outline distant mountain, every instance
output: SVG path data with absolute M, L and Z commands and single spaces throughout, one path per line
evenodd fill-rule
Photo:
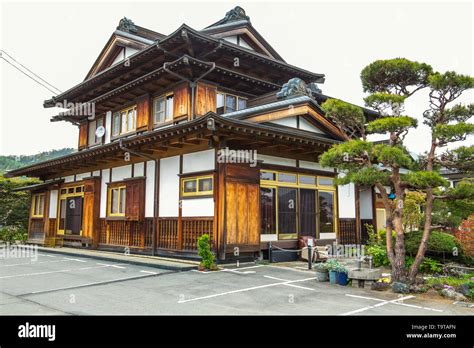
M 72 148 L 63 148 L 63 149 L 41 152 L 37 154 L 33 155 L 23 155 L 17 156 L 13 155 L 9 156 L 0 156 L 0 173 L 10 170 L 17 169 L 26 166 L 31 165 L 35 163 L 44 161 L 59 157 L 75 152 L 76 150 Z

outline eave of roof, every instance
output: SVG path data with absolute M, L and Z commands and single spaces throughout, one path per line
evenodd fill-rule
M 18 191 L 35 190 L 48 187 L 52 185 L 57 184 L 64 182 L 64 179 L 56 179 L 54 180 L 49 180 L 42 183 L 26 186 L 21 187 L 13 189 L 11 190 L 14 191 Z

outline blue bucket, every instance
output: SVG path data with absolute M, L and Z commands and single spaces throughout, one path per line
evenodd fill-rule
M 348 282 L 348 274 L 344 272 L 338 272 L 337 275 L 337 282 L 339 285 L 346 286 Z
M 337 272 L 333 270 L 330 270 L 329 273 L 329 278 L 330 284 L 337 284 Z

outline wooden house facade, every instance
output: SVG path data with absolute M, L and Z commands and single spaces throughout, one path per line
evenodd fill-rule
M 288 64 L 253 27 L 243 9 L 236 7 L 221 20 L 202 30 L 183 25 L 168 36 L 138 26 L 126 18 L 122 19 L 83 82 L 43 103 L 46 108 L 72 102 L 73 108 L 52 117 L 52 121 L 70 122 L 79 128 L 78 152 L 9 172 L 7 176 L 29 176 L 42 178 L 44 183 L 30 187 L 32 194 L 29 235 L 29 242 L 45 243 L 52 238 L 61 238 L 65 244 L 106 250 L 129 248 L 132 252 L 184 256 L 195 255 L 197 238 L 206 233 L 210 235 L 213 249 L 220 260 L 228 259 L 236 252 L 254 255 L 268 248 L 269 242 L 284 248 L 296 248 L 300 237 L 313 237 L 320 243 L 357 243 L 362 241 L 365 223 L 373 223 L 376 215 L 375 194 L 371 188 L 356 188 L 352 185 L 335 187 L 334 178 L 339 174 L 332 168 L 323 168 L 318 163 L 318 156 L 333 145 L 344 141 L 344 134 L 325 116 L 320 104 L 327 99 L 318 86 L 324 82 L 324 76 Z M 376 117 L 374 112 L 365 109 L 367 118 Z

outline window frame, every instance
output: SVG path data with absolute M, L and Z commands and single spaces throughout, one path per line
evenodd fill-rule
M 137 103 L 124 108 L 117 110 L 112 113 L 112 124 L 111 135 L 112 139 L 114 139 L 131 134 L 136 133 L 137 117 Z M 133 111 L 133 129 L 130 129 L 128 123 L 128 115 L 129 111 Z M 114 133 L 115 129 L 115 119 L 118 114 L 119 121 L 118 128 L 118 133 Z M 124 122 L 123 117 L 125 117 L 127 127 L 127 131 L 123 132 L 122 127 Z
M 45 209 L 46 193 L 36 193 L 32 195 L 31 212 L 31 217 L 34 218 L 43 218 L 45 213 Z M 42 199 L 42 211 L 36 211 L 36 206 L 39 198 L 40 205 L 41 203 L 41 197 Z
M 209 197 L 213 195 L 214 191 L 214 175 L 210 175 L 192 176 L 179 178 L 181 179 L 180 188 L 180 194 L 182 198 L 201 197 Z M 203 180 L 207 180 L 210 179 L 211 181 L 212 189 L 210 190 L 204 191 L 200 191 L 199 188 L 199 182 Z M 196 182 L 196 191 L 192 192 L 184 192 L 185 183 L 189 181 L 193 181 L 194 179 Z
M 174 93 L 172 92 L 168 92 L 170 93 L 162 94 L 153 98 L 153 126 L 160 126 L 167 125 L 173 123 L 174 117 L 173 113 L 174 111 Z M 160 99 L 163 99 L 164 103 L 164 108 L 163 113 L 164 117 L 163 122 L 157 122 L 156 119 L 156 101 Z M 172 103 L 171 110 L 168 110 L 168 105 L 167 100 L 170 97 L 172 97 Z M 168 120 L 167 117 L 168 111 L 170 112 L 170 117 Z
M 218 94 L 222 94 L 224 97 L 223 113 L 221 114 L 225 114 L 228 113 L 227 110 L 227 96 L 231 96 L 235 98 L 235 105 L 236 109 L 231 112 L 239 111 L 247 108 L 247 104 L 248 98 L 237 95 L 238 94 L 224 92 L 224 91 L 217 90 L 216 93 L 216 113 L 218 108 L 217 104 Z M 245 102 L 245 108 L 241 109 L 239 108 L 239 104 L 240 100 L 246 101 Z
M 126 209 L 126 192 L 127 194 L 126 185 L 124 184 L 120 184 L 118 185 L 114 185 L 107 188 L 108 193 L 107 196 L 107 217 L 118 218 L 123 218 L 125 217 Z M 114 190 L 118 190 L 118 200 L 117 213 L 112 213 L 112 191 Z M 123 213 L 119 211 L 121 211 L 122 205 L 121 195 L 122 191 L 124 193 L 125 197 L 124 196 L 123 207 Z

